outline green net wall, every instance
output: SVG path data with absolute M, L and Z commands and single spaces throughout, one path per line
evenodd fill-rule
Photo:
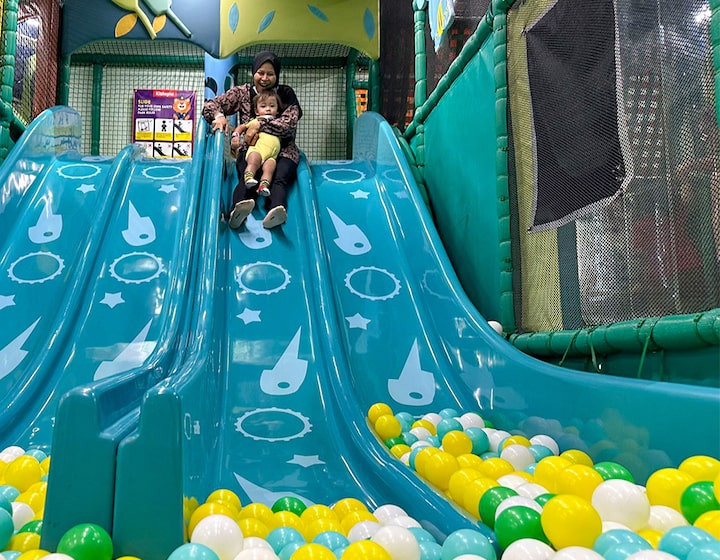
M 114 155 L 132 139 L 133 95 L 135 89 L 162 89 L 193 90 L 197 92 L 196 120 L 199 116 L 204 98 L 204 52 L 185 42 L 137 41 L 118 41 L 92 44 L 73 54 L 71 62 L 69 104 L 78 110 L 83 118 L 83 151 L 91 152 L 93 91 L 100 91 L 99 155 Z M 345 159 L 347 146 L 346 64 L 349 48 L 330 45 L 322 46 L 302 45 L 260 45 L 238 52 L 237 83 L 250 81 L 250 62 L 255 52 L 271 47 L 283 60 L 281 81 L 295 88 L 303 110 L 297 137 L 298 144 L 311 160 Z
M 708 0 L 534 0 L 516 3 L 508 12 L 508 71 L 511 180 L 517 324 L 520 332 L 574 329 L 645 317 L 695 313 L 720 307 L 720 181 L 718 131 L 715 111 Z

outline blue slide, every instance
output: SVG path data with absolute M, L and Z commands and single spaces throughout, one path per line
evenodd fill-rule
M 3 271 L 12 268 L 8 283 L 32 262 L 42 272 L 61 260 L 65 268 L 43 283 L 41 272 L 23 272 L 24 285 L 0 284 L 0 314 L 23 307 L 16 333 L 2 331 L 0 344 L 17 362 L 26 351 L 28 364 L 5 376 L 14 400 L 6 407 L 17 429 L 14 444 L 48 443 L 48 424 L 61 395 L 53 436 L 53 463 L 42 546 L 49 549 L 72 524 L 91 518 L 111 530 L 118 554 L 161 560 L 183 542 L 186 507 L 218 488 L 229 488 L 248 502 L 272 503 L 279 497 L 294 495 L 311 505 L 355 496 L 373 507 L 396 503 L 440 538 L 459 528 L 479 525 L 389 454 L 366 421 L 367 408 L 379 401 L 416 416 L 449 408 L 478 412 L 504 430 L 554 436 L 563 449 L 576 448 L 627 465 L 640 482 L 658 468 L 673 466 L 692 454 L 720 456 L 720 391 L 713 389 L 578 373 L 544 364 L 515 350 L 478 315 L 459 285 L 390 127 L 377 115 L 368 113 L 358 119 L 352 161 L 301 162 L 286 226 L 264 231 L 258 209 L 239 232 L 228 231 L 218 219 L 220 200 L 232 190 L 235 172 L 223 162 L 221 136 L 206 137 L 202 123 L 192 164 L 135 159 L 131 147 L 112 161 L 85 162 L 99 166 L 103 197 L 79 203 L 75 178 L 50 179 L 50 171 L 76 155 L 52 153 L 34 167 L 14 154 L 2 169 L 3 184 L 24 172 L 31 176 L 19 202 L 3 202 Z M 39 246 L 27 245 L 24 232 L 37 223 L 40 209 L 72 197 L 77 229 L 67 254 L 55 250 L 48 234 Z M 20 288 L 34 289 L 33 304 L 20 304 Z M 171 179 L 176 190 L 164 187 L 174 166 L 185 172 Z M 43 197 L 40 184 L 54 185 L 57 194 Z M 84 449 L 85 461 L 73 459 L 72 447 Z M 51 282 L 62 280 L 68 285 L 50 294 Z M 155 239 L 142 226 L 151 215 Z M 99 339 L 116 331 L 123 334 L 111 341 Z M 36 319 L 43 328 L 26 333 Z M 42 342 L 30 347 L 33 335 Z

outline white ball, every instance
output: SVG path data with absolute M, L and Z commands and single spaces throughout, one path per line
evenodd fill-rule
M 632 530 L 630 528 L 623 524 L 611 521 L 602 521 L 602 533 L 612 530 L 619 529 L 630 531 Z
M 647 528 L 659 531 L 663 534 L 676 527 L 689 525 L 688 522 L 682 514 L 674 509 L 663 505 L 651 505 L 649 518 Z
M 244 537 L 243 544 L 243 550 L 253 549 L 254 548 L 264 548 L 269 550 L 273 550 L 271 545 L 263 538 L 252 536 Z
M 409 516 L 404 516 L 400 515 L 391 519 L 387 521 L 386 525 L 391 525 L 398 526 L 406 528 L 422 528 L 421 524 L 413 518 Z
M 392 504 L 386 504 L 377 508 L 373 513 L 376 519 L 381 523 L 385 523 L 390 520 L 396 517 L 403 516 L 407 516 L 407 512 L 399 506 Z
M 533 500 L 533 499 L 521 496 L 512 496 L 503 500 L 496 508 L 495 519 L 497 520 L 498 517 L 504 510 L 514 506 L 521 506 L 526 507 L 535 511 L 538 513 L 542 513 L 542 506 Z
M 549 560 L 555 553 L 554 549 L 541 541 L 528 538 L 524 538 L 511 543 L 505 550 L 502 555 L 502 560 Z
M 592 495 L 592 505 L 598 512 L 603 521 L 611 521 L 623 524 L 636 531 L 646 527 L 650 516 L 650 502 L 643 487 L 622 479 L 612 479 L 603 482 L 597 486 Z
M 411 445 L 411 449 L 414 449 L 420 447 L 432 447 L 432 443 L 420 439 L 412 444 Z
M 577 546 L 571 546 L 559 550 L 552 558 L 552 560 L 604 560 L 602 555 L 590 549 Z
M 442 417 L 437 413 L 428 413 L 424 415 L 421 418 L 430 422 L 435 426 L 439 425 L 438 424 L 442 419 Z
M 16 532 L 35 517 L 35 513 L 29 505 L 23 502 L 11 502 L 12 510 L 12 516 L 14 528 Z
M 501 452 L 500 457 L 505 460 L 506 460 L 518 471 L 522 471 L 531 464 L 535 463 L 535 459 L 531 451 L 525 446 L 518 444 L 507 445 Z
M 347 538 L 352 543 L 371 538 L 381 527 L 380 523 L 373 521 L 362 521 L 357 523 L 348 531 Z
M 15 458 L 19 457 L 25 454 L 25 450 L 21 447 L 17 446 L 10 446 L 4 449 L 3 449 L 1 453 Z
M 458 417 L 458 420 L 465 430 L 466 429 L 471 427 L 484 428 L 485 424 L 480 414 L 472 412 L 468 412 Z
M 243 549 L 244 544 L 242 531 L 234 519 L 222 514 L 213 514 L 202 519 L 195 527 L 192 533 L 190 541 L 197 544 L 203 544 L 215 552 L 218 556 L 220 560 L 233 560 Z
M 662 551 L 654 550 L 644 550 L 632 554 L 624 560 L 677 560 L 676 556 Z
M 424 427 L 418 426 L 410 430 L 410 433 L 417 437 L 419 441 L 424 441 L 432 435 L 430 431 Z M 417 443 L 419 442 L 414 442 Z
M 279 560 L 279 558 L 271 548 L 256 548 L 243 549 L 233 560 Z
M 497 333 L 501 335 L 503 334 L 503 329 L 502 324 L 497 321 L 491 320 L 492 321 L 488 321 L 489 326 Z
M 483 429 L 488 437 L 489 442 L 491 451 L 496 452 L 498 451 L 499 446 L 502 441 L 511 435 L 510 433 L 506 431 L 489 428 L 483 428 Z
M 511 488 L 517 491 L 517 488 L 523 485 L 528 484 L 528 480 L 519 475 L 513 474 L 509 474 L 498 477 L 497 481 L 500 485 L 506 487 Z
M 405 527 L 387 525 L 379 529 L 373 536 L 371 540 L 384 548 L 390 555 L 393 560 L 420 560 L 421 552 L 419 545 L 414 535 Z
M 530 438 L 531 444 L 543 445 L 552 451 L 554 455 L 559 455 L 559 446 L 555 440 L 551 437 L 547 435 L 540 434 Z
M 527 497 L 533 499 L 540 495 L 548 493 L 548 490 L 543 486 L 539 484 L 525 481 L 527 482 L 519 486 L 515 489 L 519 495 Z
M 42 558 L 50 560 L 74 560 L 71 556 L 61 553 L 51 553 L 51 554 L 43 556 Z

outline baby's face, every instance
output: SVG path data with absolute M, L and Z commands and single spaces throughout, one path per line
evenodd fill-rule
M 256 110 L 256 114 L 260 116 L 276 116 L 278 111 L 277 101 L 273 98 L 270 99 L 259 101 Z

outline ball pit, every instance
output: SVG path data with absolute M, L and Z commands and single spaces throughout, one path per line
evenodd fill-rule
M 386 503 L 373 510 L 355 497 L 344 498 L 333 504 L 307 504 L 292 495 L 281 498 L 272 504 L 243 503 L 233 491 L 222 488 L 212 491 L 202 504 L 193 498 L 185 500 L 187 542 L 170 553 L 168 560 L 684 560 L 720 560 L 720 460 L 705 456 L 688 457 L 676 468 L 662 468 L 648 476 L 645 487 L 635 483 L 629 469 L 616 460 L 593 461 L 588 453 L 577 449 L 564 449 L 549 435 L 541 434 L 531 437 L 496 429 L 478 413 L 446 409 L 417 418 L 405 412 L 394 413 L 388 405 L 378 402 L 368 410 L 368 421 L 388 449 L 388 459 L 400 461 L 476 520 L 493 530 L 494 543 L 480 531 L 460 528 L 440 542 L 401 507 Z M 113 543 L 106 530 L 89 522 L 67 530 L 54 552 L 40 549 L 40 542 L 50 456 L 39 450 L 23 450 L 15 445 L 0 452 L 0 560 L 113 560 Z M 144 560 L 131 555 L 115 560 Z

